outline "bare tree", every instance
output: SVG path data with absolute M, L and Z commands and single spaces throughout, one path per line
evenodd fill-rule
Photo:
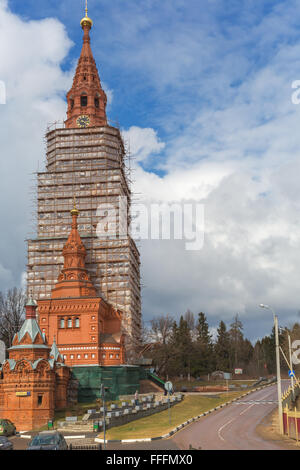
M 159 374 L 166 374 L 167 365 L 171 355 L 171 349 L 169 343 L 170 338 L 172 333 L 172 328 L 174 323 L 174 319 L 168 313 L 166 316 L 162 315 L 156 318 L 152 319 L 150 323 L 151 327 L 148 333 L 149 342 L 153 344 L 153 346 L 149 352 L 154 362 L 157 366 L 157 370 Z
M 26 295 L 24 289 L 19 289 L 15 287 L 15 288 L 9 290 L 5 293 L 0 292 L 0 338 L 5 344 L 7 348 L 11 347 L 13 338 L 14 336 L 20 329 L 24 320 L 24 307 L 26 300 Z
M 164 345 L 167 343 L 172 331 L 172 327 L 174 322 L 173 316 L 172 318 L 168 313 L 166 316 L 162 315 L 152 320 L 151 321 L 151 330 L 150 334 L 153 341 L 158 342 Z
M 195 329 L 195 318 L 193 312 L 188 309 L 184 315 L 184 319 L 187 323 L 187 325 L 191 333 L 191 336 L 193 340 L 196 340 L 197 332 Z

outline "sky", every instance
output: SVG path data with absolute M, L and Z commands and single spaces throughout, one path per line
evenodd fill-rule
M 291 87 L 300 77 L 300 2 L 293 0 L 163 0 L 113 0 L 89 0 L 89 15 L 93 20 L 92 47 L 102 84 L 108 96 L 107 114 L 110 122 L 118 122 L 132 155 L 133 190 L 139 201 L 148 205 L 152 203 L 201 205 L 204 209 L 204 242 L 200 250 L 187 250 L 185 240 L 142 240 L 138 242 L 141 258 L 143 319 L 146 323 L 163 313 L 173 315 L 176 319 L 188 309 L 197 314 L 204 311 L 213 332 L 222 319 L 229 326 L 237 313 L 244 325 L 244 334 L 253 341 L 271 332 L 272 312 L 258 308 L 259 303 L 270 305 L 278 315 L 280 325 L 289 326 L 299 320 L 300 248 L 300 105 L 293 97 L 297 90 Z M 82 43 L 82 31 L 79 24 L 84 12 L 84 0 L 0 0 L 0 82 L 6 86 L 6 104 L 0 104 L 0 184 L 2 199 L 0 207 L 0 290 L 22 285 L 26 263 L 26 238 L 32 236 L 35 206 L 34 189 L 34 172 L 44 170 L 45 158 L 44 137 L 48 123 L 65 119 L 66 108 L 65 96 L 70 87 Z

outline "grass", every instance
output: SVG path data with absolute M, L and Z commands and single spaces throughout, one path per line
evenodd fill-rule
M 175 380 L 174 379 L 173 384 L 176 390 L 180 391 L 182 387 L 184 387 L 188 389 L 186 390 L 191 390 L 195 387 L 208 386 L 227 386 L 227 381 L 221 379 L 212 381 L 211 379 L 210 381 L 204 380 L 198 381 L 194 379 L 194 380 L 189 381 L 185 379 L 186 380 L 182 380 L 178 379 L 180 380 Z M 243 380 L 233 379 L 235 380 L 230 380 L 228 381 L 228 385 L 235 385 L 237 388 L 243 385 L 251 386 L 256 380 Z
M 196 416 L 217 406 L 242 395 L 245 391 L 241 391 L 237 392 L 231 392 L 225 393 L 217 397 L 215 396 L 186 395 L 182 402 L 171 407 L 171 426 L 169 423 L 169 414 L 168 410 L 163 411 L 147 417 L 136 420 L 121 426 L 111 428 L 106 433 L 106 438 L 111 440 L 114 439 L 136 439 L 156 437 L 166 434 L 174 428 L 191 418 Z M 100 433 L 98 437 L 103 438 L 103 433 Z

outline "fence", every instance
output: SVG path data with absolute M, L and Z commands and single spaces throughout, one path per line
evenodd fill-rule
M 283 430 L 284 434 L 298 442 L 300 433 L 300 411 L 297 410 L 297 400 L 300 395 L 300 388 L 299 384 L 295 384 L 292 388 L 291 385 L 287 390 L 282 396 L 283 418 Z

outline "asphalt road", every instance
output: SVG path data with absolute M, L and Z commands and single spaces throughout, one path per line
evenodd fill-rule
M 256 432 L 256 428 L 267 415 L 277 407 L 277 384 L 252 393 L 223 408 L 218 410 L 181 430 L 171 438 L 167 439 L 141 443 L 131 443 L 127 444 L 117 443 L 107 443 L 107 450 L 189 450 L 191 445 L 193 449 L 212 450 L 282 450 L 283 448 L 277 443 L 267 441 L 260 437 Z M 15 450 L 25 450 L 30 440 L 15 436 L 10 438 L 14 445 Z M 285 380 L 282 385 L 282 390 L 286 389 L 291 382 Z M 90 438 L 95 437 L 91 433 Z
M 230 405 L 207 416 L 192 424 L 175 435 L 172 439 L 180 449 L 184 450 L 188 449 L 191 444 L 193 448 L 205 450 L 282 450 L 283 448 L 278 444 L 264 440 L 256 433 L 256 428 L 264 418 L 266 416 L 277 407 L 277 384 L 250 394 L 244 397 Z M 282 390 L 286 390 L 290 382 L 286 381 L 282 385 Z

